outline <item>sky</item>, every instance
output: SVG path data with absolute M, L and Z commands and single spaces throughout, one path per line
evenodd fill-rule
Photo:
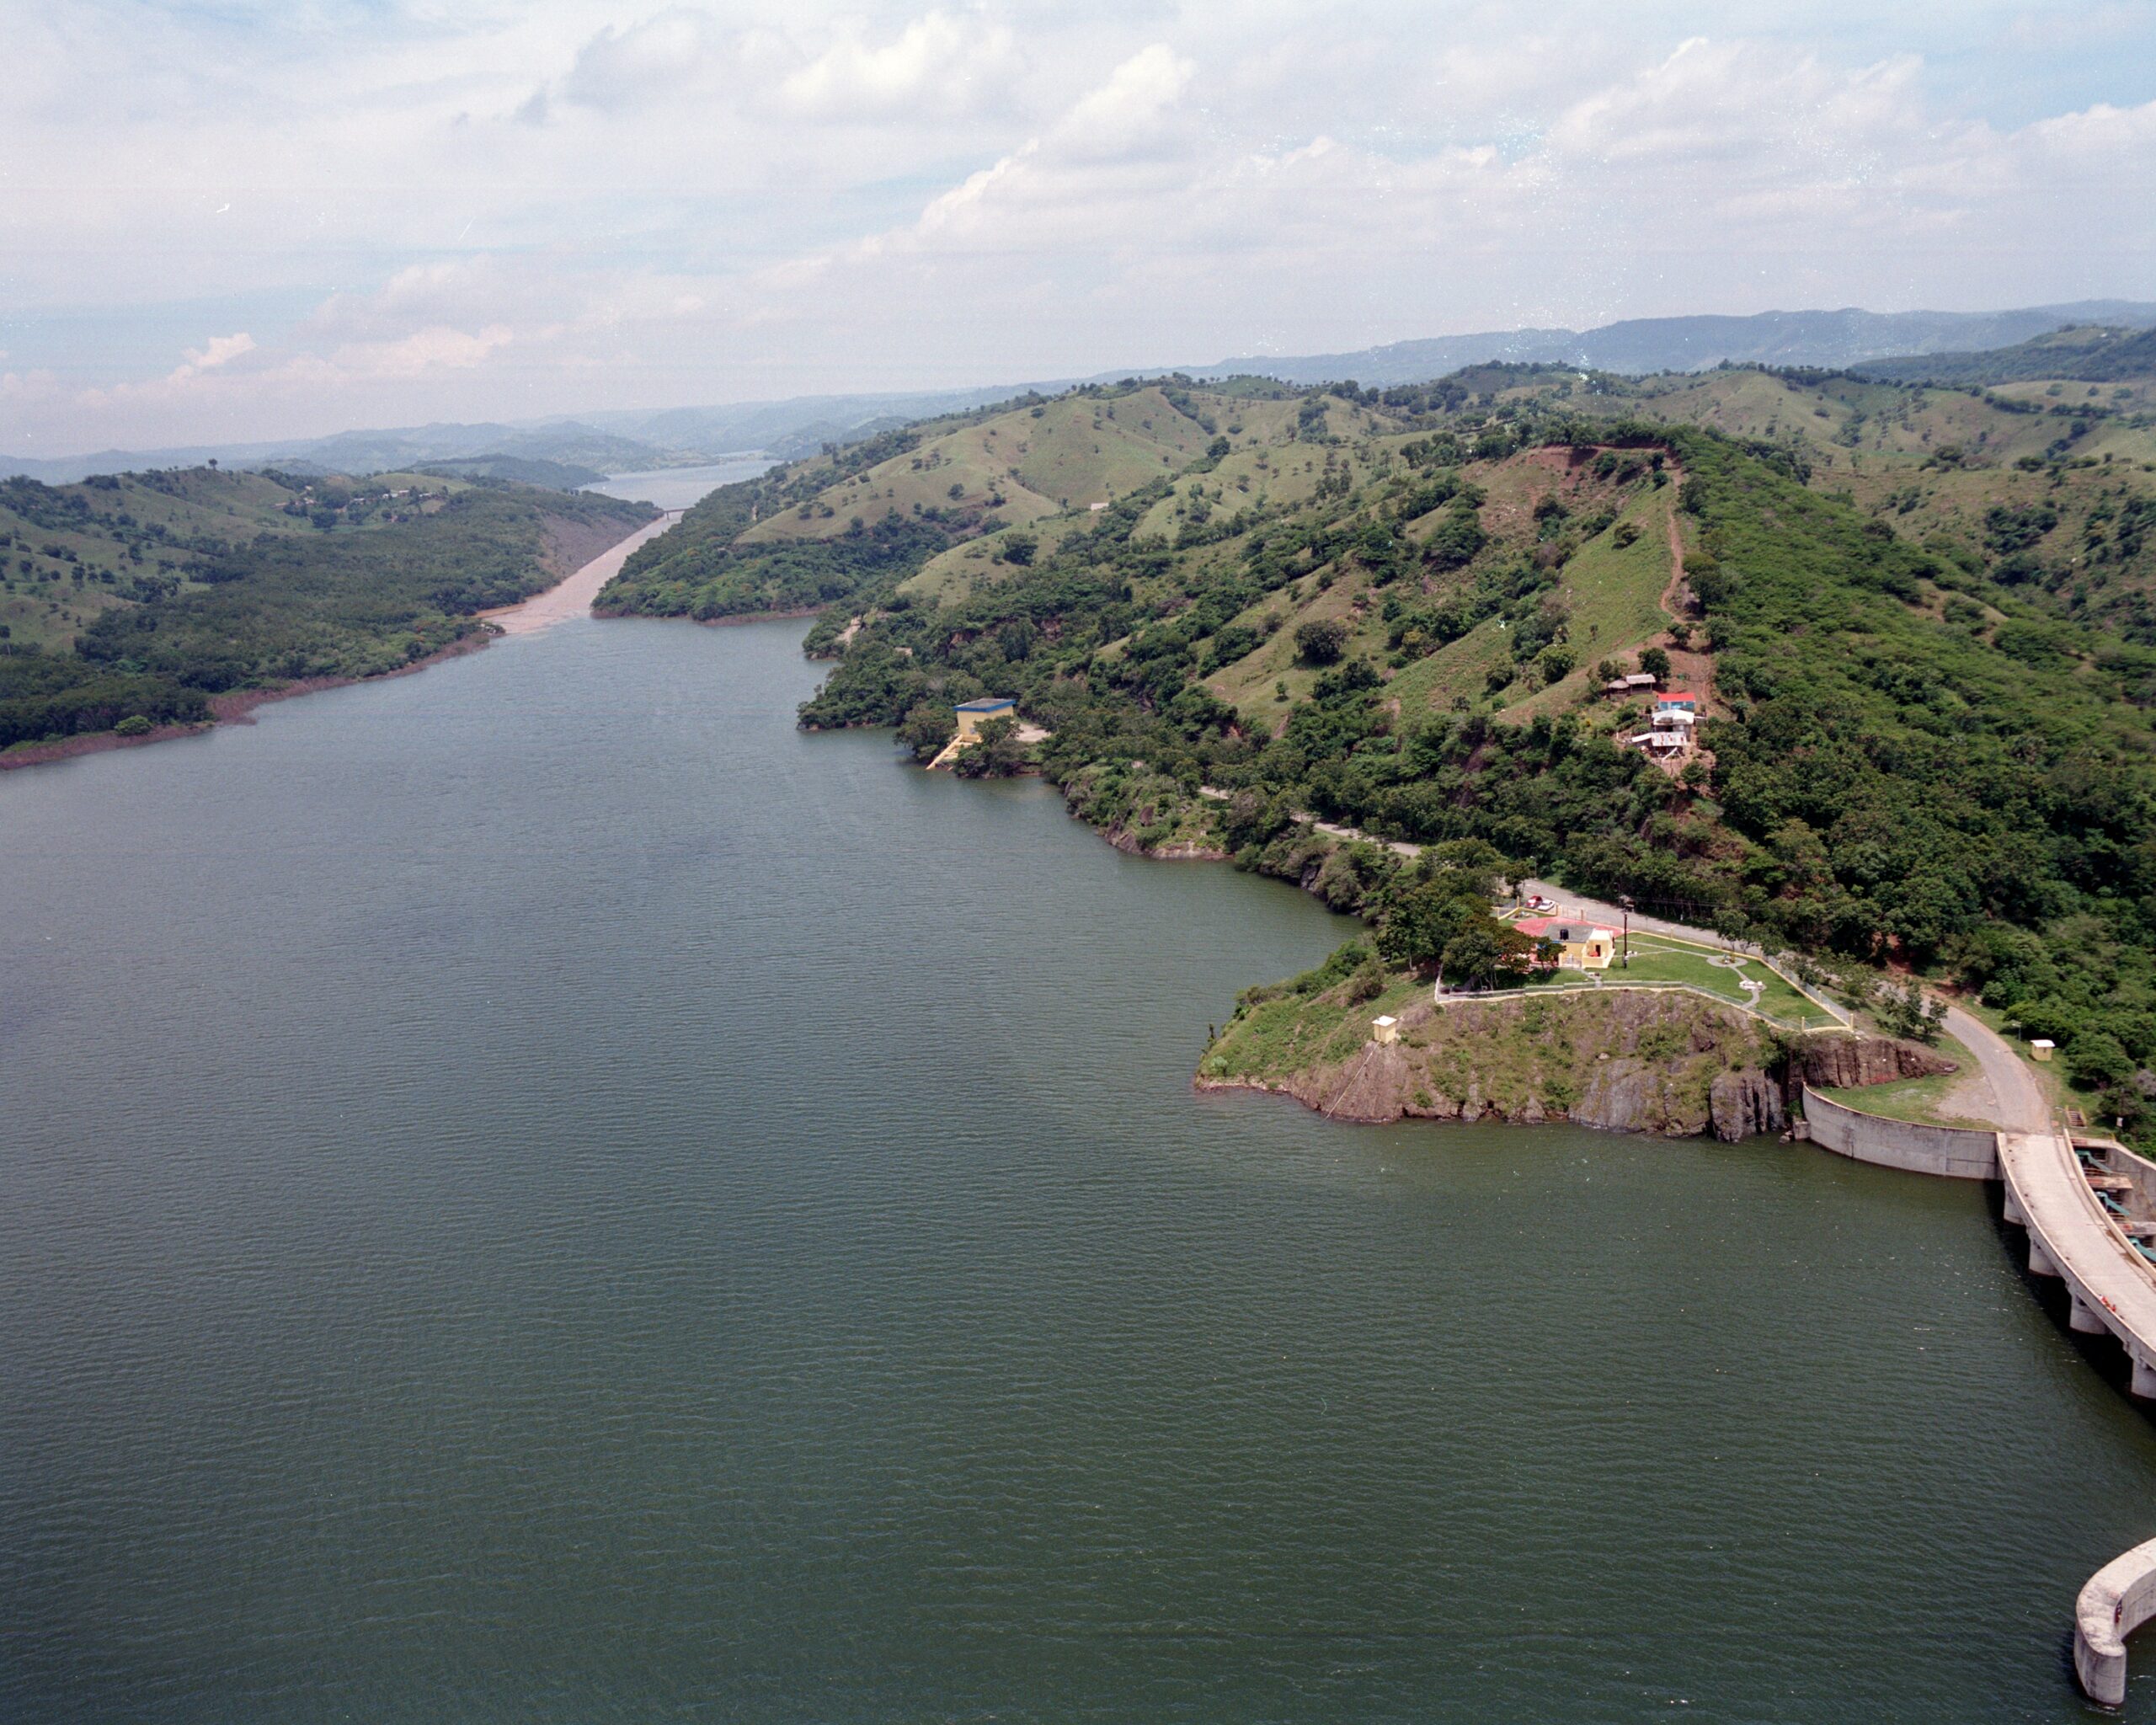
M 1047 0 L 1008 4 L 636 4 L 626 0 L 77 0 L 37 8 L 17 0 L 0 59 L 0 437 L 15 455 L 305 437 L 344 429 L 1030 380 L 1525 326 L 1583 328 L 1625 317 L 1841 306 L 1972 310 L 2156 292 L 2156 9 L 2148 0 L 1683 0 L 1491 4 L 1468 0 Z

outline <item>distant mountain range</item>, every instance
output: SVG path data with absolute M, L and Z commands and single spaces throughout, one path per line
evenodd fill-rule
M 2100 324 L 2143 328 L 2156 327 L 2156 304 L 2106 300 L 1981 313 L 1918 312 L 1882 314 L 1858 309 L 1765 312 L 1747 317 L 1708 315 L 1622 321 L 1591 330 L 1529 329 L 1414 340 L 1352 352 L 1294 357 L 1245 356 L 1192 372 L 1203 379 L 1256 372 L 1303 385 L 1350 378 L 1365 386 L 1423 382 L 1469 366 L 1499 361 L 1557 364 L 1628 374 L 1706 369 L 1724 362 L 1839 369 L 1882 358 L 2004 347 L 2074 325 Z
M 1206 366 L 1135 367 L 1084 377 L 933 392 L 812 397 L 718 406 L 598 412 L 574 418 L 344 432 L 318 439 L 93 454 L 45 460 L 0 456 L 0 476 L 23 474 L 56 484 L 104 472 L 199 464 L 212 457 L 227 464 L 368 473 L 446 462 L 536 461 L 618 473 L 685 465 L 753 450 L 787 457 L 934 414 L 968 410 L 1034 389 L 1050 394 L 1077 383 L 1178 369 L 1199 380 L 1256 373 L 1295 385 L 1351 379 L 1369 387 L 1422 383 L 1469 366 L 1499 361 L 1554 364 L 1630 374 L 1708 369 L 1724 361 L 1838 369 L 1859 366 L 1887 376 L 1881 361 L 1950 355 L 1967 362 L 1979 350 L 2013 348 L 2075 325 L 2142 332 L 2156 328 L 2156 303 L 2101 300 L 1986 312 L 1873 312 L 1857 308 L 1624 320 L 1584 332 L 1558 328 L 1517 329 L 1412 340 L 1349 352 L 1296 356 L 1246 355 Z

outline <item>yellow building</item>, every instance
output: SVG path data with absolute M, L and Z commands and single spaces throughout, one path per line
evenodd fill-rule
M 963 745 L 976 740 L 982 726 L 998 717 L 1016 719 L 1015 702 L 1009 698 L 987 697 L 958 704 L 954 709 L 958 725 L 956 742 Z
M 1556 918 L 1524 918 L 1512 925 L 1527 937 L 1538 941 L 1547 940 L 1560 948 L 1556 967 L 1598 971 L 1609 968 L 1614 953 L 1615 936 L 1612 930 L 1588 922 Z

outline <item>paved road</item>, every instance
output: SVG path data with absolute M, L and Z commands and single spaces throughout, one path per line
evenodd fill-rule
M 2040 1133 L 2049 1130 L 2052 1112 L 2038 1081 L 2014 1047 L 1987 1025 L 1960 1007 L 1948 1007 L 1945 1028 L 1977 1057 L 1999 1107 L 1999 1117 L 1994 1123 L 2004 1132 Z
M 1550 882 L 1529 879 L 1517 884 L 1523 895 L 1547 897 L 1568 911 L 1620 927 L 1625 916 L 1619 906 L 1583 896 Z M 1687 939 L 1726 949 L 1732 943 L 1715 932 L 1648 916 L 1636 911 L 1630 913 L 1630 926 L 1638 931 Z

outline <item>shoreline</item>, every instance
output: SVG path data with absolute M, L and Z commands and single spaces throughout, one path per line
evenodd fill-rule
M 590 614 L 596 620 L 643 620 L 659 622 L 686 622 L 697 627 L 722 628 L 781 621 L 803 620 L 820 616 L 828 606 L 802 607 L 783 610 L 734 613 L 721 617 L 703 618 L 670 614 L 654 615 L 634 611 L 614 610 L 600 611 L 595 606 Z
M 365 676 L 329 676 L 301 679 L 270 688 L 231 691 L 210 698 L 211 718 L 205 721 L 157 727 L 138 736 L 122 736 L 113 731 L 80 734 L 58 742 L 24 745 L 0 755 L 0 771 L 40 765 L 77 756 L 208 734 L 221 726 L 252 724 L 253 709 L 266 704 L 332 689 L 408 676 L 449 660 L 483 651 L 494 638 L 493 632 L 481 628 L 403 666 Z
M 451 642 L 403 666 L 361 676 L 326 676 L 297 679 L 270 687 L 229 691 L 210 697 L 208 720 L 158 726 L 139 735 L 123 736 L 112 730 L 77 734 L 56 741 L 24 744 L 0 753 L 0 772 L 19 770 L 81 756 L 205 734 L 224 724 L 252 724 L 253 710 L 266 704 L 331 689 L 410 676 L 443 662 L 484 650 L 498 636 L 534 633 L 577 612 L 567 601 L 542 611 L 542 603 L 579 589 L 595 570 L 604 570 L 590 590 L 593 594 L 614 574 L 636 545 L 664 530 L 679 512 L 664 513 L 600 553 L 553 585 L 516 604 L 474 613 L 470 619 L 476 626 Z M 520 627 L 510 627 L 500 620 L 521 612 L 530 617 Z
M 573 617 L 593 615 L 593 606 L 601 589 L 616 576 L 636 549 L 664 532 L 679 520 L 681 510 L 663 510 L 654 518 L 590 558 L 553 585 L 510 606 L 493 607 L 476 613 L 478 619 L 500 634 L 511 636 L 536 633 Z

